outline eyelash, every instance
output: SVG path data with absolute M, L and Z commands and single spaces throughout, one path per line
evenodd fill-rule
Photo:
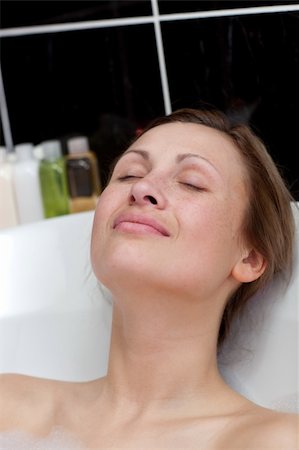
M 138 177 L 133 175 L 127 175 L 119 177 L 116 179 L 119 181 L 124 181 L 134 178 L 140 178 L 142 177 Z

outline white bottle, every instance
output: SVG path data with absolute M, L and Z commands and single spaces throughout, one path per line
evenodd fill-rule
M 14 192 L 12 166 L 8 160 L 6 150 L 4 147 L 0 147 L 0 229 L 16 226 L 18 224 L 18 220 L 16 204 L 15 193 Z
M 33 157 L 33 145 L 30 143 L 26 143 L 15 146 L 16 156 L 17 158 L 14 167 L 14 181 L 19 219 L 21 224 L 42 220 L 44 218 L 40 184 L 39 177 L 39 161 Z

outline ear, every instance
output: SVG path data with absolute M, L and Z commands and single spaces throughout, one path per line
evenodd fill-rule
M 265 258 L 255 249 L 251 249 L 246 255 L 241 257 L 240 259 L 235 265 L 232 271 L 232 275 L 238 282 L 245 283 L 254 281 L 260 277 L 264 272 L 267 266 Z

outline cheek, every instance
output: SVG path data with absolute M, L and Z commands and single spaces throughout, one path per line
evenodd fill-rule
M 97 203 L 93 227 L 93 231 L 96 236 L 97 231 L 107 227 L 111 221 L 112 217 L 115 212 L 124 201 L 122 193 L 117 192 L 115 188 L 109 185 L 102 193 L 99 198 Z
M 126 204 L 128 196 L 128 191 L 125 189 L 115 185 L 109 185 L 102 193 L 98 201 L 95 214 L 92 231 L 91 246 L 91 262 L 94 273 L 99 280 L 105 284 L 106 278 L 109 277 L 109 271 L 113 265 L 115 260 L 122 249 L 123 259 L 126 259 L 126 253 L 127 249 L 123 249 L 115 240 L 111 233 L 112 233 L 113 220 L 120 210 L 123 209 Z
M 105 199 L 105 195 L 103 192 L 98 201 L 95 213 L 92 230 L 91 249 L 93 250 L 96 246 L 97 248 L 97 243 L 103 231 L 103 227 L 106 222 L 105 216 L 106 218 L 107 214 L 107 208 Z
M 183 223 L 184 229 L 188 230 L 191 241 L 192 239 L 203 239 L 213 240 L 218 237 L 219 234 L 223 235 L 227 231 L 229 222 L 229 214 L 227 206 L 224 201 L 215 201 L 208 199 L 198 204 L 191 204 L 189 205 L 185 204 L 180 215 Z
M 96 273 L 96 269 L 99 263 L 102 259 L 102 257 L 106 236 L 110 226 L 111 218 L 113 211 L 115 206 L 116 200 L 112 194 L 106 189 L 101 195 L 98 201 L 95 213 L 92 230 L 91 243 L 91 260 L 94 272 Z
M 199 260 L 212 265 L 224 259 L 231 260 L 232 252 L 235 252 L 235 246 L 237 233 L 233 225 L 231 215 L 231 208 L 228 202 L 210 202 L 203 203 L 199 206 L 195 205 L 182 211 L 182 230 L 184 230 L 184 239 L 188 247 L 187 251 L 194 255 L 194 259 Z M 198 252 L 194 252 L 194 245 L 198 247 Z
M 98 221 L 98 217 L 105 217 L 105 216 L 109 210 L 109 206 L 115 201 L 114 198 L 115 196 L 111 188 L 107 187 L 101 194 L 99 198 L 97 203 L 95 216 Z

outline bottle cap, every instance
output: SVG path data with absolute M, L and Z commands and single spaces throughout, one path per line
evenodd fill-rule
M 25 161 L 33 158 L 33 144 L 31 143 L 23 143 L 15 146 L 15 149 L 17 160 L 21 161 Z
M 54 160 L 60 158 L 62 155 L 61 145 L 60 141 L 56 140 L 52 140 L 50 141 L 44 141 L 41 145 L 43 150 L 43 154 L 44 158 L 50 160 Z
M 44 154 L 43 147 L 40 143 L 39 145 L 35 146 L 33 150 L 33 153 L 36 159 L 41 160 L 44 158 Z
M 82 136 L 78 137 L 72 138 L 67 141 L 67 144 L 68 150 L 70 154 L 83 153 L 89 151 L 89 147 L 88 138 L 84 136 Z

